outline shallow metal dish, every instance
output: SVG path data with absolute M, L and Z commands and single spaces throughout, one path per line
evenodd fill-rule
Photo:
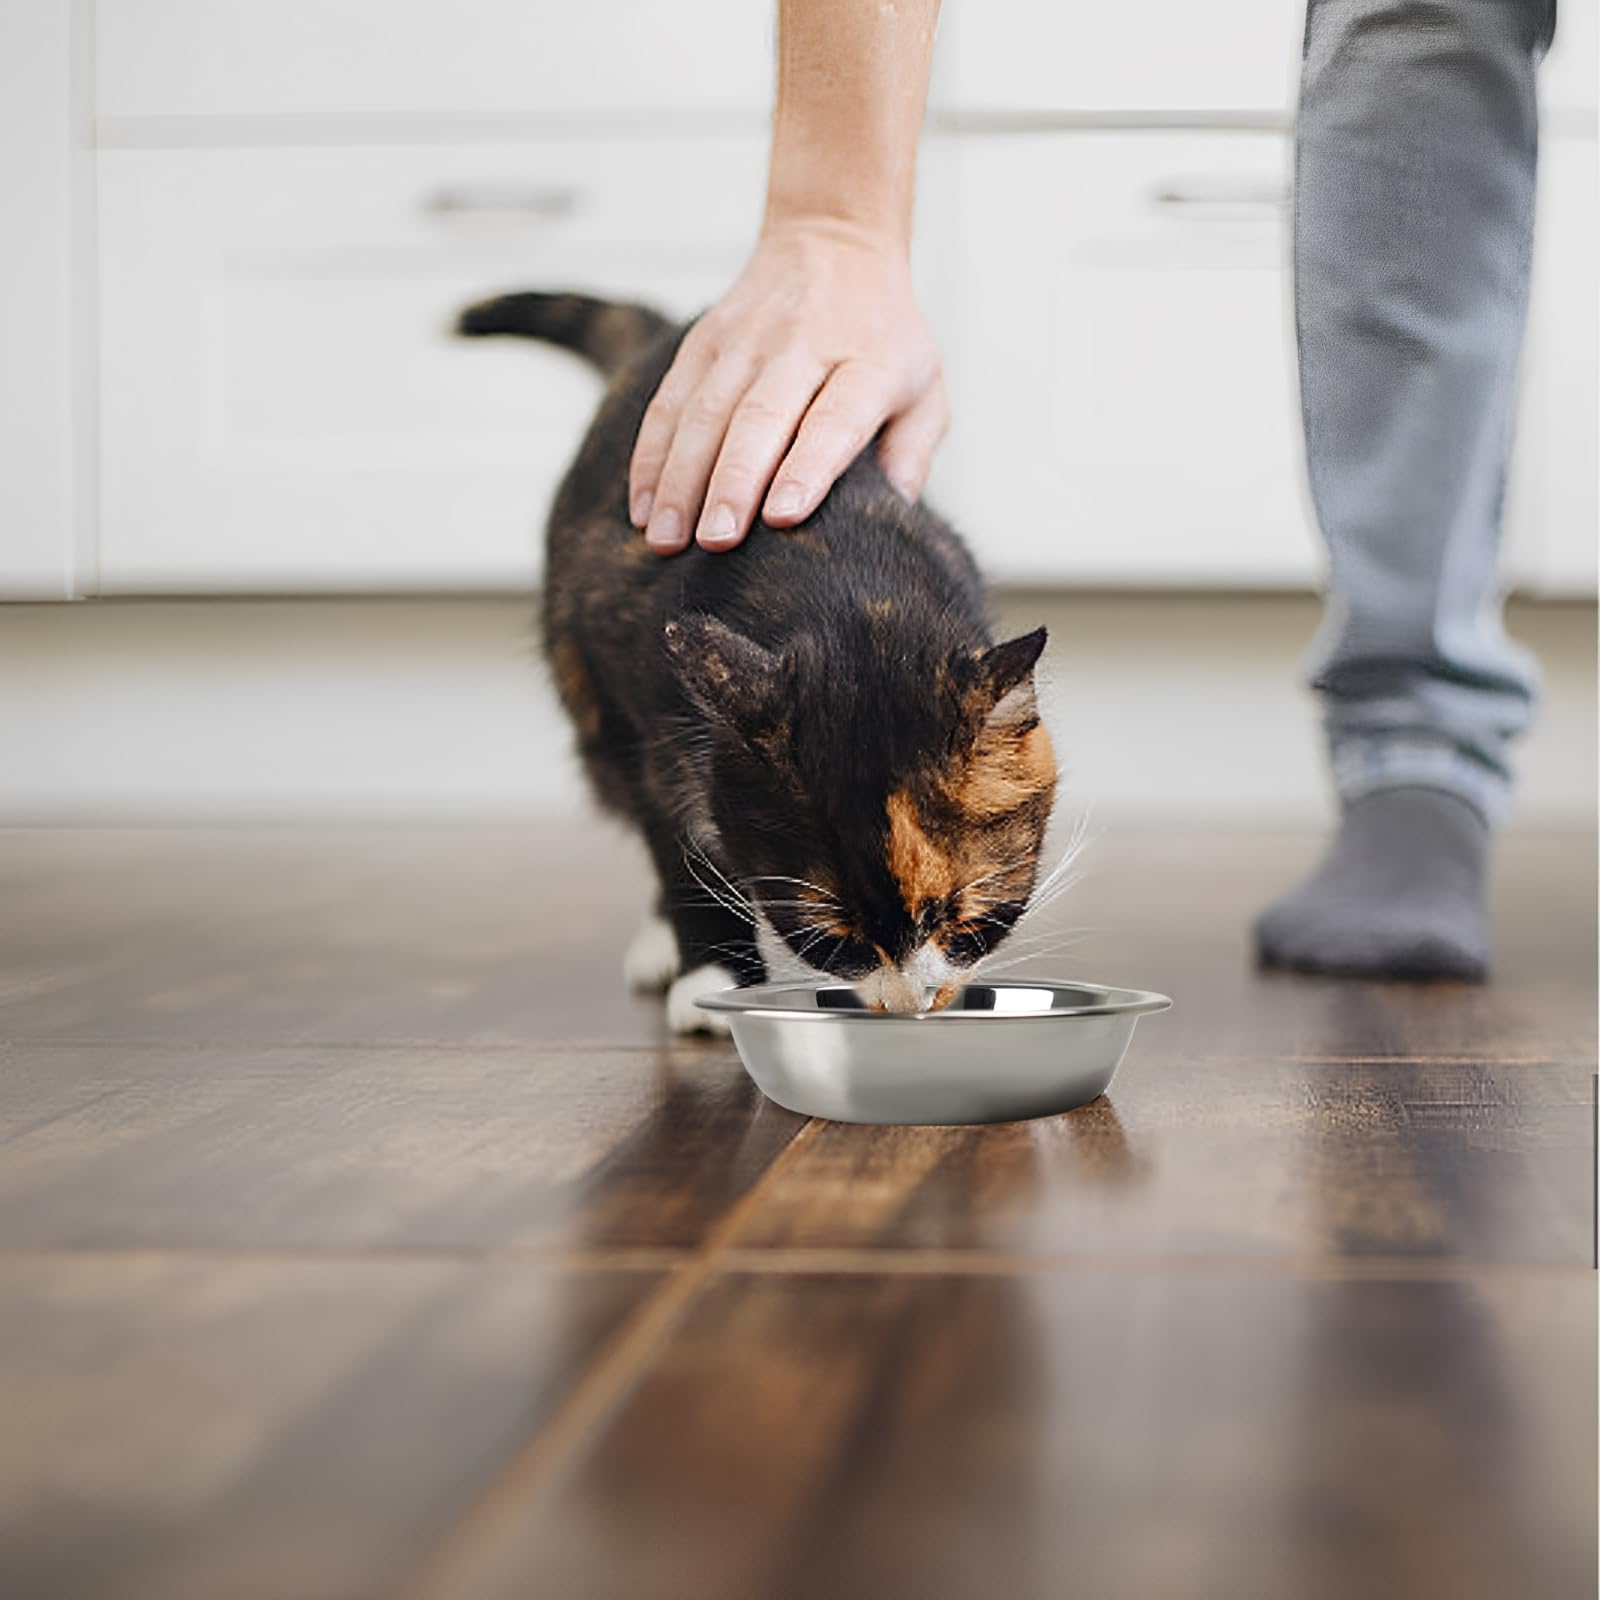
M 1018 980 L 971 984 L 960 991 L 950 1007 L 937 1013 L 888 1013 L 869 1010 L 850 986 L 770 985 L 723 991 L 699 1000 L 703 1009 L 726 1014 L 745 1069 L 769 1098 L 792 1111 L 833 1120 L 868 1123 L 951 1124 L 1017 1120 L 1067 1111 L 1093 1100 L 1108 1088 L 1140 1016 L 1170 1007 L 1164 995 L 1089 984 Z

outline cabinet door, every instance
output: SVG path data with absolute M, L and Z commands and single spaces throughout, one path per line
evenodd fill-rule
M 570 355 L 521 342 L 462 343 L 447 336 L 454 312 L 470 298 L 512 287 L 574 287 L 652 300 L 687 315 L 717 296 L 743 261 L 759 217 L 765 144 L 751 140 L 575 141 L 489 147 L 308 150 L 109 151 L 102 157 L 102 588 L 109 593 L 525 587 L 536 580 L 543 510 L 599 395 L 597 379 Z
M 1027 582 L 1070 580 L 1112 584 L 1299 586 L 1314 580 L 1319 558 L 1303 496 L 1289 298 L 1287 227 L 1288 145 L 1277 133 L 1123 133 L 1020 134 L 965 141 L 959 158 L 962 303 L 950 361 L 955 420 L 944 496 L 995 577 Z
M 1600 435 L 1597 358 L 1600 333 L 1595 287 L 1600 278 L 1600 221 L 1594 208 L 1600 169 L 1593 137 L 1557 136 L 1544 139 L 1540 154 L 1540 192 L 1536 225 L 1532 307 L 1522 369 L 1522 398 L 1508 507 L 1508 551 L 1511 573 L 1520 588 L 1546 595 L 1594 597 L 1597 584 L 1597 501 L 1596 442 Z

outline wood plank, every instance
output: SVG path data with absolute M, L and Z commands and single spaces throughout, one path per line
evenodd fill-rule
M 0 834 L 0 1309 L 0 1589 L 83 1598 L 394 1597 L 425 1571 L 435 1594 L 618 1596 L 1129 1596 L 1129 1600 L 1574 1595 L 1592 1574 L 1594 1377 L 1588 1138 L 1594 1012 L 1591 842 L 1508 838 L 1498 888 L 1503 966 L 1488 989 L 1355 985 L 1254 973 L 1246 956 L 1247 917 L 1315 852 L 1307 837 L 1120 835 L 1057 919 L 1099 924 L 1094 943 L 1042 959 L 1053 970 L 1168 988 L 1178 1008 L 1144 1022 L 1110 1096 L 1072 1116 L 1005 1128 L 932 1130 L 810 1126 L 760 1099 L 727 1046 L 664 1043 L 655 1006 L 620 999 L 614 965 L 642 889 L 612 836 L 586 828 Z M 691 1260 L 652 1296 L 655 1268 Z
M 0 1034 L 8 1038 L 207 1042 L 658 1042 L 664 1035 L 658 1003 L 624 992 L 620 955 L 651 894 L 640 856 L 616 829 L 590 826 L 455 828 L 0 830 Z
M 473 1249 L 514 1246 L 558 1250 L 694 1246 L 805 1122 L 763 1099 L 728 1049 L 690 1045 L 653 1052 L 604 1050 L 63 1045 L 14 1047 L 0 1074 L 0 1248 Z
M 416 1554 L 568 1392 L 595 1345 L 613 1334 L 656 1286 L 654 1274 L 555 1274 L 505 1266 L 431 1262 L 211 1262 L 92 1259 L 0 1260 L 0 1589 L 19 1600 L 276 1600 L 389 1595 Z
M 1153 1049 L 1124 1065 L 1107 1096 L 1073 1114 L 1032 1123 L 973 1128 L 818 1127 L 798 1159 L 765 1188 L 735 1244 L 759 1249 L 986 1250 L 1042 1258 L 1168 1259 L 1245 1258 L 1288 1264 L 1330 1257 L 1372 1256 L 1581 1266 L 1591 1260 L 1591 1079 L 1577 1066 L 1165 1060 Z
M 1360 1283 L 1275 1279 L 1051 1276 L 994 1278 L 727 1277 L 697 1306 L 611 1425 L 569 1472 L 513 1512 L 429 1593 L 459 1600 L 507 1600 L 534 1592 L 606 1599 L 961 1600 L 980 1594 L 1043 1600 L 1079 1594 L 1117 1600 L 1327 1600 L 1382 1594 L 1386 1600 L 1502 1600 L 1510 1593 L 1569 1600 L 1593 1593 L 1595 1305 L 1588 1275 L 1572 1272 L 1507 1283 Z
M 638 856 L 616 831 L 589 824 L 471 829 L 0 830 L 0 1036 L 16 1039 L 377 1042 L 564 1042 L 655 1044 L 663 1038 L 659 1005 L 622 992 L 619 957 L 649 891 Z M 1107 833 L 1088 852 L 1085 880 L 1041 919 L 1046 947 L 1070 925 L 1091 931 L 1019 969 L 1162 989 L 1177 1001 L 1173 1013 L 1141 1025 L 1135 1058 L 1155 1049 L 1174 1059 L 1260 1055 L 1593 1059 L 1595 1028 L 1594 842 L 1584 835 L 1510 835 L 1503 841 L 1496 877 L 1498 975 L 1488 987 L 1359 984 L 1254 971 L 1248 939 L 1249 919 L 1314 860 L 1319 841 L 1307 835 L 1123 831 Z
M 1494 977 L 1488 985 L 1374 983 L 1256 970 L 1249 930 L 1254 914 L 1300 878 L 1319 856 L 1322 842 L 1306 834 L 1141 832 L 1108 833 L 1087 852 L 1083 883 L 1046 910 L 1046 951 L 1055 928 L 1074 940 L 1059 952 L 1021 963 L 1016 972 L 1067 973 L 1169 993 L 1175 1001 L 1173 1012 L 1140 1024 L 1135 1059 L 1154 1049 L 1178 1059 L 1258 1055 L 1512 1058 L 1593 1060 L 1596 1023 L 1595 845 L 1592 836 L 1509 834 L 1500 842 L 1490 895 L 1497 946 Z

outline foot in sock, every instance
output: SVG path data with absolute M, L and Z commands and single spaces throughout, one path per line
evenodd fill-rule
M 1491 838 L 1487 824 L 1471 804 L 1443 790 L 1411 787 L 1375 791 L 1347 803 L 1339 831 L 1324 860 L 1311 876 L 1262 913 L 1254 926 L 1258 952 L 1264 964 L 1346 976 L 1483 980 L 1488 971 L 1490 942 L 1483 897 Z

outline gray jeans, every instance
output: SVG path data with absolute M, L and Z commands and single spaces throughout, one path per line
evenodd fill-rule
M 1336 786 L 1343 800 L 1380 788 L 1418 783 L 1459 793 L 1496 821 L 1509 798 L 1508 744 L 1532 719 L 1537 668 L 1502 632 L 1496 571 L 1503 491 L 1527 298 L 1537 149 L 1535 70 L 1553 35 L 1555 0 L 1309 0 L 1296 144 L 1295 291 L 1304 426 L 1312 497 L 1330 560 L 1330 591 L 1312 684 L 1321 694 Z

